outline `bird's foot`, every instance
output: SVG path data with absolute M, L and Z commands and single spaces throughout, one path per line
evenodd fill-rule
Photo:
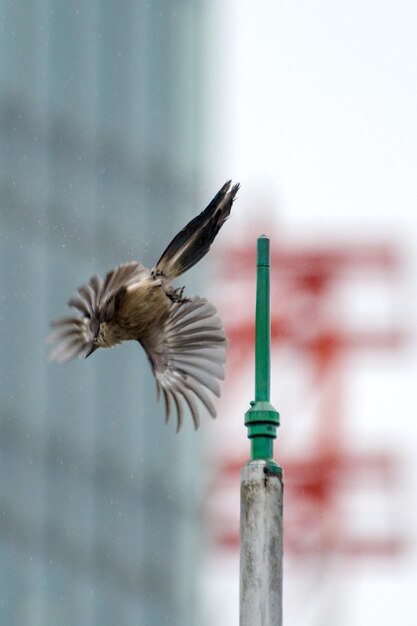
M 180 288 L 172 288 L 172 287 L 167 291 L 167 295 L 171 300 L 172 302 L 177 303 L 181 303 L 188 302 L 191 300 L 188 298 L 184 297 L 183 293 L 185 288 L 184 286 Z

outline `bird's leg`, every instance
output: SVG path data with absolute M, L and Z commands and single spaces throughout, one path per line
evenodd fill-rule
M 163 272 L 154 269 L 151 274 L 156 286 L 161 286 L 169 299 L 174 303 L 183 303 L 191 301 L 183 295 L 185 287 L 176 288 L 166 285 Z
M 172 302 L 177 303 L 181 303 L 188 302 L 191 300 L 188 298 L 184 297 L 183 293 L 185 288 L 184 286 L 180 288 L 177 288 L 169 287 L 166 291 L 167 296 L 171 299 Z

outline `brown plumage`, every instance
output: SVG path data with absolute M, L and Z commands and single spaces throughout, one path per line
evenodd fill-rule
M 214 418 L 216 411 L 208 391 L 220 397 L 219 379 L 224 379 L 226 339 L 221 322 L 213 305 L 197 295 L 189 299 L 182 296 L 183 289 L 174 289 L 171 285 L 172 280 L 193 266 L 206 254 L 220 229 L 228 217 L 239 186 L 227 181 L 204 211 L 187 224 L 172 240 L 153 269 L 148 269 L 137 261 L 120 265 L 106 275 L 104 282 L 97 274 L 78 289 L 78 293 L 69 300 L 68 305 L 79 313 L 59 319 L 50 324 L 54 329 L 47 339 L 53 346 L 49 354 L 50 359 L 59 362 L 66 362 L 77 356 L 87 357 L 98 348 L 111 347 L 126 340 L 137 340 L 145 349 L 156 380 L 158 394 L 164 397 L 167 421 L 173 407 L 177 417 L 177 432 L 182 425 L 184 404 L 189 408 L 195 427 L 199 427 L 199 405 L 203 405 Z

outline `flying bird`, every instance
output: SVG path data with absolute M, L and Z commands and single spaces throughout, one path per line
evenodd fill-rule
M 183 424 L 184 406 L 188 406 L 196 429 L 200 426 L 199 411 L 202 404 L 213 418 L 217 414 L 208 391 L 220 397 L 219 381 L 224 378 L 226 339 L 221 321 L 214 306 L 205 299 L 198 296 L 184 297 L 184 288 L 174 288 L 171 284 L 173 280 L 192 267 L 205 256 L 219 231 L 230 214 L 239 186 L 227 181 L 205 209 L 179 232 L 167 247 L 154 267 L 150 270 L 138 262 L 130 262 L 119 265 L 105 276 L 104 280 L 96 274 L 85 284 L 78 288 L 78 293 L 68 301 L 68 306 L 76 310 L 75 314 L 51 322 L 54 329 L 47 339 L 52 346 L 49 355 L 50 360 L 63 363 L 77 357 L 88 357 L 99 348 L 109 348 L 128 340 L 138 341 L 145 350 L 155 377 L 158 397 L 163 396 L 167 422 L 173 408 L 177 418 L 177 433 Z

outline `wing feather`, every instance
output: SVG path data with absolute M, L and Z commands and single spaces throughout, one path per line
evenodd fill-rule
M 84 299 L 81 295 L 75 295 L 70 298 L 68 302 L 68 306 L 77 309 L 87 317 L 91 317 L 91 310 L 88 303 Z
M 156 329 L 150 337 L 140 340 L 147 353 L 156 379 L 157 389 L 162 390 L 165 403 L 166 417 L 168 421 L 173 402 L 177 418 L 177 432 L 181 427 L 183 420 L 183 402 L 188 407 L 196 429 L 199 427 L 200 419 L 199 410 L 202 406 L 213 418 L 217 414 L 209 393 L 220 396 L 220 386 L 218 380 L 224 379 L 224 369 L 226 342 L 226 337 L 215 307 L 202 298 L 196 296 L 188 301 L 173 304 L 163 328 Z

